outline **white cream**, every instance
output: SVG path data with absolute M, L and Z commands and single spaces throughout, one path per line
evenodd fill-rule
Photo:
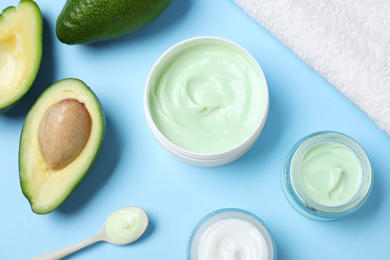
M 200 238 L 198 249 L 198 260 L 264 260 L 269 258 L 269 254 L 266 240 L 259 230 L 252 224 L 246 221 L 236 218 L 226 218 L 218 221 L 207 228 Z

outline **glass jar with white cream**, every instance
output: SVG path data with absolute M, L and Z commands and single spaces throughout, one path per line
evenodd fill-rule
M 220 209 L 209 214 L 200 221 L 193 230 L 188 243 L 187 254 L 187 260 L 226 260 L 230 259 L 253 260 L 269 260 L 276 259 L 276 247 L 270 232 L 265 224 L 255 215 L 245 210 L 231 208 L 229 209 Z
M 311 134 L 299 141 L 291 150 L 286 160 L 282 176 L 282 186 L 287 199 L 298 211 L 304 215 L 317 220 L 335 220 L 350 215 L 363 205 L 370 193 L 372 187 L 373 179 L 372 170 L 369 158 L 363 149 L 355 140 L 341 133 L 328 131 L 324 131 Z

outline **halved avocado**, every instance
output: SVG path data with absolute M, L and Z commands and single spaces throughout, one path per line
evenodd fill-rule
M 36 77 L 41 62 L 42 50 L 42 18 L 40 10 L 37 4 L 31 0 L 22 0 L 16 8 L 12 6 L 4 9 L 0 16 L 0 113 L 7 111 L 11 108 L 27 93 Z
M 103 145 L 105 133 L 105 117 L 100 102 L 91 89 L 81 80 L 69 78 L 58 81 L 44 91 L 30 110 L 25 120 L 20 139 L 19 156 L 19 170 L 21 187 L 24 195 L 29 201 L 33 212 L 40 214 L 46 214 L 54 210 L 62 204 L 88 174 L 96 161 Z

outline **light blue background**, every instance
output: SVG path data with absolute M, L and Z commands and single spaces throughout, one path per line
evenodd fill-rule
M 157 20 L 134 34 L 110 41 L 90 45 L 68 46 L 58 41 L 55 34 L 55 21 L 65 1 L 36 0 L 44 17 L 43 57 L 39 73 L 31 91 L 17 107 L 0 117 L 0 259 L 27 259 L 78 242 L 98 232 L 109 214 L 119 208 L 132 205 L 144 208 L 150 216 L 150 226 L 142 239 L 128 246 L 116 246 L 101 242 L 86 248 L 66 259 L 185 259 L 188 237 L 198 221 L 212 211 L 227 207 L 235 207 L 250 211 L 262 219 L 270 229 L 276 241 L 279 259 L 389 259 L 390 209 L 390 196 L 388 187 L 390 183 L 390 138 L 375 125 L 369 118 L 287 48 L 252 19 L 230 0 L 173 0 L 170 6 Z M 173 44 L 194 36 L 218 36 L 234 41 L 248 50 L 257 60 L 265 73 L 270 93 L 270 107 L 268 119 L 257 143 L 244 157 L 226 166 L 215 168 L 198 168 L 178 162 L 163 150 L 154 137 L 146 121 L 143 108 L 144 87 L 151 68 L 160 55 Z M 76 77 L 86 82 L 101 100 L 107 117 L 106 141 L 98 161 L 88 177 L 60 208 L 47 215 L 37 215 L 32 212 L 20 188 L 18 172 L 18 143 L 25 115 L 42 91 L 56 81 L 68 77 Z M 280 175 L 287 153 L 298 140 L 308 134 L 323 130 L 332 130 L 342 132 L 356 139 L 369 154 L 375 174 L 375 181 L 371 195 L 364 206 L 352 216 L 333 222 L 317 222 L 303 217 L 290 206 L 282 193 Z M 0 10 L 10 5 L 17 5 L 17 0 L 0 0 Z

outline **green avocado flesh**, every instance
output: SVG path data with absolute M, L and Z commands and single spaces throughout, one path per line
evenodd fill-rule
M 42 18 L 40 10 L 36 3 L 31 0 L 22 0 L 17 7 L 7 7 L 0 15 L 0 113 L 10 109 L 27 93 L 36 77 L 40 64 L 42 53 Z
M 46 214 L 54 210 L 61 205 L 72 192 L 88 174 L 98 157 L 104 141 L 105 131 L 105 117 L 99 100 L 88 86 L 80 80 L 68 78 L 58 81 L 44 91 L 30 110 L 25 120 L 21 134 L 19 152 L 19 170 L 21 187 L 24 195 L 29 201 L 33 212 L 40 214 Z M 68 136 L 77 135 L 77 131 L 73 127 L 69 127 L 65 124 L 62 129 L 58 129 L 63 126 L 54 120 L 49 121 L 47 118 L 51 118 L 49 112 L 59 114 L 58 118 L 65 118 L 58 109 L 52 109 L 58 107 L 60 103 L 69 102 L 76 105 L 76 110 L 80 107 L 84 110 L 91 122 L 88 135 L 84 135 L 85 143 L 82 144 L 81 149 L 71 160 L 59 167 L 51 165 L 45 156 L 49 156 L 53 153 L 62 152 L 58 149 L 66 150 L 73 139 L 77 139 Z M 45 134 L 53 134 L 55 142 L 51 143 L 47 139 Z M 42 143 L 53 149 L 46 154 Z M 74 119 L 74 114 L 68 113 L 70 120 Z M 66 145 L 58 147 L 61 143 Z M 82 125 L 84 122 L 77 122 Z
M 67 0 L 67 1 L 57 19 L 56 29 L 57 36 L 60 41 L 67 44 L 82 44 L 111 39 L 135 32 L 148 24 L 158 17 L 168 6 L 171 0 L 96 0 L 92 1 L 88 0 Z

